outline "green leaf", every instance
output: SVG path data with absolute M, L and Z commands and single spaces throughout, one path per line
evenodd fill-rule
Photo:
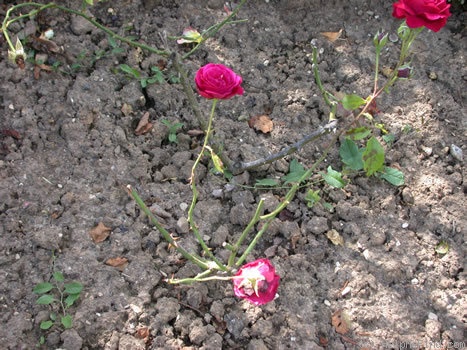
M 363 150 L 358 148 L 357 144 L 349 138 L 346 138 L 339 148 L 339 153 L 343 163 L 353 170 L 357 171 L 363 169 L 364 164 L 362 158 Z
M 140 80 L 141 87 L 143 88 L 143 89 L 147 87 L 148 83 L 148 79 L 144 78 Z
M 49 329 L 53 326 L 54 322 L 50 320 L 46 320 L 48 321 L 42 321 L 40 324 L 40 329 L 44 330 L 48 330 Z
M 37 294 L 43 294 L 48 292 L 54 288 L 54 287 L 51 283 L 45 282 L 37 284 L 32 291 Z
M 85 1 L 87 4 L 92 6 L 93 4 L 93 0 L 85 0 Z
M 62 317 L 61 318 L 61 323 L 65 329 L 69 329 L 72 328 L 73 325 L 72 320 L 72 316 L 70 315 L 66 315 Z
M 303 176 L 306 171 L 304 167 L 295 159 L 293 159 L 290 164 L 289 167 L 289 172 L 285 177 L 284 175 L 283 180 L 285 180 L 285 184 L 291 183 L 294 182 L 298 182 L 302 176 Z
M 168 138 L 169 142 L 173 143 L 177 143 L 177 135 L 173 133 L 170 133 L 168 136 Z
M 354 140 L 360 140 L 364 139 L 371 134 L 371 130 L 365 127 L 359 127 L 357 128 L 351 129 L 345 133 L 349 136 Z
M 119 67 L 120 70 L 128 74 L 137 79 L 139 79 L 141 75 L 141 74 L 138 70 L 131 67 L 126 64 L 120 64 Z
M 71 282 L 64 285 L 64 293 L 71 294 L 78 294 L 82 291 L 83 287 L 83 286 L 81 283 L 77 282 Z
M 364 163 L 363 169 L 365 170 L 367 176 L 370 176 L 381 170 L 384 164 L 385 156 L 384 150 L 380 143 L 375 137 L 371 137 L 366 144 L 366 148 L 363 153 L 362 156 Z
M 382 138 L 385 142 L 386 144 L 391 145 L 395 140 L 395 135 L 393 134 L 386 134 L 382 136 Z
M 75 301 L 79 299 L 80 295 L 79 293 L 75 294 L 71 294 L 66 297 L 64 301 L 67 308 L 73 305 Z
M 211 159 L 213 163 L 215 170 L 219 173 L 223 174 L 225 169 L 222 161 L 220 157 L 211 149 Z
M 280 182 L 276 179 L 266 178 L 264 179 L 257 179 L 255 185 L 255 187 L 270 187 L 277 186 L 279 183 Z
M 36 304 L 43 305 L 48 305 L 52 304 L 56 300 L 53 296 L 48 294 L 45 294 L 41 296 L 36 300 Z
M 346 181 L 342 179 L 342 174 L 339 172 L 333 169 L 330 165 L 327 169 L 327 173 L 320 173 L 324 180 L 331 186 L 337 188 L 341 188 L 345 187 L 346 183 Z
M 64 277 L 62 273 L 58 271 L 57 271 L 53 273 L 53 278 L 58 282 L 62 282 L 64 281 Z
M 447 242 L 445 241 L 441 241 L 435 248 L 436 253 L 443 255 L 448 253 L 449 249 L 449 246 Z
M 312 208 L 315 204 L 319 202 L 321 198 L 319 195 L 320 190 L 317 190 L 315 191 L 311 189 L 309 189 L 305 197 L 305 199 L 307 202 L 307 206 L 310 208 Z
M 345 109 L 351 111 L 356 109 L 360 107 L 365 104 L 366 101 L 361 97 L 355 94 L 348 94 L 350 95 L 345 95 L 341 101 L 344 108 Z
M 110 36 L 109 35 L 107 39 L 109 44 L 112 48 L 118 48 L 118 44 L 114 37 Z
M 393 185 L 396 186 L 400 186 L 404 184 L 405 183 L 404 174 L 400 171 L 397 169 L 385 166 L 383 170 L 384 171 L 380 173 L 380 177 L 387 181 Z

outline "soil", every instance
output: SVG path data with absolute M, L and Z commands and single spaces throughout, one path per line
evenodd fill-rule
M 321 183 L 302 188 L 283 216 L 274 221 L 248 260 L 268 257 L 282 277 L 276 300 L 259 308 L 234 296 L 230 283 L 221 281 L 182 286 L 166 284 L 165 276 L 192 277 L 199 271 L 171 249 L 124 190 L 130 183 L 182 246 L 199 251 L 185 221 L 192 194 L 187 180 L 203 137 L 192 132 L 200 129 L 180 84 L 170 81 L 146 86 L 117 69 L 121 63 L 137 68 L 147 77 L 151 66 L 160 65 L 167 79 L 177 75 L 168 59 L 123 45 L 116 51 L 103 32 L 79 18 L 54 9 L 10 26 L 13 34 L 36 35 L 47 26 L 54 30 L 53 41 L 65 51 L 59 54 L 35 47 L 49 65 L 59 61 L 58 70 L 36 72 L 30 59 L 22 70 L 7 60 L 7 44 L 2 40 L 0 96 L 0 181 L 1 347 L 7 349 L 33 349 L 42 335 L 46 337 L 43 349 L 400 349 L 465 348 L 467 307 L 466 286 L 466 255 L 465 162 L 458 151 L 466 151 L 466 13 L 457 5 L 445 28 L 437 33 L 422 31 L 413 48 L 414 77 L 397 85 L 379 99 L 375 120 L 396 137 L 392 145 L 386 145 L 386 164 L 403 170 L 406 185 L 396 187 L 376 177 L 367 178 L 363 173 L 347 173 L 348 186 L 335 190 Z M 312 76 L 311 39 L 321 50 L 319 68 L 326 89 L 368 96 L 372 91 L 374 64 L 373 36 L 379 28 L 394 34 L 400 22 L 392 17 L 392 1 L 257 0 L 246 3 L 238 17 L 249 21 L 226 26 L 184 63 L 191 83 L 197 69 L 208 62 L 223 63 L 243 77 L 245 94 L 219 103 L 214 123 L 215 135 L 230 159 L 250 161 L 278 150 L 327 123 L 328 112 Z M 258 179 L 284 177 L 292 158 L 309 167 L 318 159 L 333 136 L 328 135 L 291 156 L 267 166 L 235 176 L 230 183 L 215 173 L 206 157 L 197 172 L 199 197 L 195 218 L 215 256 L 225 258 L 224 241 L 233 242 L 243 230 L 261 197 L 266 199 L 265 208 L 271 211 L 285 193 L 284 189 L 259 190 L 252 187 Z M 97 20 L 122 35 L 131 35 L 154 47 L 163 48 L 165 35 L 178 35 L 188 26 L 203 30 L 225 18 L 224 1 L 119 0 L 97 3 L 88 10 Z M 62 271 L 66 281 L 78 281 L 85 286 L 80 298 L 69 310 L 74 324 L 68 331 L 56 326 L 45 332 L 38 325 L 50 316 L 48 307 L 36 304 L 34 285 L 51 280 L 53 271 Z M 264 134 L 249 127 L 247 118 L 267 114 L 274 124 L 272 132 Z M 88 233 L 100 222 L 111 229 L 108 239 L 95 244 Z M 391 67 L 397 57 L 398 43 L 390 42 L 382 56 L 382 65 Z M 342 168 L 337 144 L 319 170 Z M 146 111 L 153 126 L 151 131 L 135 136 L 135 128 Z M 175 144 L 168 141 L 169 130 L 162 121 L 183 123 Z M 321 201 L 309 209 L 304 198 L 309 188 L 320 191 Z M 342 237 L 345 245 L 334 245 L 325 235 L 334 228 Z M 332 43 L 319 33 L 342 30 L 342 36 Z M 184 53 L 190 49 L 168 38 L 168 48 Z M 211 102 L 198 97 L 202 114 L 208 116 Z M 126 258 L 126 266 L 108 266 L 109 258 Z M 440 241 L 450 246 L 446 254 L 435 252 Z M 77 1 L 63 1 L 74 9 Z M 0 5 L 3 16 L 9 5 Z

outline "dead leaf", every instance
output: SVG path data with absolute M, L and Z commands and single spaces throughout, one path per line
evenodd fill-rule
M 122 112 L 124 116 L 126 116 L 130 115 L 133 111 L 132 106 L 126 103 L 124 103 L 121 109 L 121 113 Z
M 266 115 L 261 115 L 257 116 L 252 116 L 248 122 L 249 127 L 255 129 L 256 131 L 260 131 L 264 133 L 269 133 L 272 131 L 273 127 L 273 123 L 271 119 Z
M 148 132 L 152 129 L 153 125 L 153 124 L 149 122 L 149 116 L 150 116 L 149 112 L 146 112 L 140 120 L 136 129 L 135 130 L 135 135 L 139 136 L 144 134 Z
M 330 229 L 326 234 L 326 237 L 335 245 L 339 245 L 344 246 L 344 241 L 343 237 L 334 229 Z
M 198 129 L 191 129 L 193 130 L 188 130 L 187 133 L 189 136 L 195 137 L 200 136 L 205 134 L 206 133 L 202 130 Z
M 98 225 L 93 228 L 89 231 L 89 235 L 90 235 L 94 243 L 98 243 L 102 242 L 108 238 L 110 234 L 111 230 L 111 229 L 101 222 L 99 222 Z
M 392 75 L 393 71 L 393 69 L 392 68 L 387 66 L 383 66 L 381 69 L 381 73 L 387 78 L 388 78 Z
M 325 37 L 325 38 L 331 42 L 334 42 L 341 37 L 343 30 L 344 29 L 341 29 L 337 32 L 321 32 L 320 34 Z
M 335 329 L 337 333 L 343 335 L 349 332 L 350 328 L 350 322 L 347 315 L 345 313 L 341 308 L 333 313 L 331 320 L 332 325 Z
M 141 327 L 143 328 L 139 328 L 136 332 L 136 338 L 143 339 L 145 339 L 144 340 L 146 344 L 149 340 L 150 333 L 149 331 L 149 327 Z
M 122 272 L 128 264 L 128 259 L 123 257 L 118 257 L 114 258 L 110 258 L 104 263 L 107 265 L 117 268 L 118 270 Z

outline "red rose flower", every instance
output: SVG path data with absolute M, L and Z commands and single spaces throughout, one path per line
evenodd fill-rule
M 400 0 L 393 4 L 393 16 L 399 19 L 406 19 L 407 27 L 414 28 L 425 27 L 435 32 L 437 32 L 446 25 L 447 19 L 451 14 L 449 10 L 451 4 L 447 4 L 446 0 Z
M 241 86 L 242 78 L 234 73 L 232 70 L 221 64 L 217 64 L 209 63 L 198 70 L 195 77 L 195 81 L 199 94 L 204 97 L 210 99 L 228 99 L 236 95 L 243 95 L 244 90 Z
M 245 299 L 256 305 L 266 304 L 274 299 L 279 285 L 279 281 L 280 277 L 275 273 L 275 268 L 268 259 L 260 259 L 243 265 L 237 272 L 233 280 L 234 290 L 234 294 L 238 297 Z

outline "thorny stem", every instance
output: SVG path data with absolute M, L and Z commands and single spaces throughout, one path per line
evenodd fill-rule
M 229 268 L 233 266 L 235 261 L 236 256 L 241 245 L 246 238 L 249 233 L 254 226 L 260 219 L 262 209 L 264 205 L 264 201 L 265 200 L 261 199 L 258 205 L 254 215 L 247 226 L 242 233 L 235 244 L 231 247 L 231 251 L 230 255 L 228 259 L 228 263 L 227 265 Z
M 329 145 L 324 151 L 320 158 L 304 173 L 296 183 L 294 183 L 287 193 L 284 198 L 272 212 L 268 214 L 260 216 L 258 221 L 265 220 L 263 225 L 240 258 L 239 258 L 235 264 L 236 268 L 237 267 L 241 266 L 244 261 L 254 248 L 257 243 L 264 233 L 268 228 L 270 224 L 281 211 L 286 208 L 293 199 L 297 190 L 300 188 L 300 184 L 308 179 L 314 172 L 317 168 L 325 159 L 333 146 L 340 136 L 343 130 L 335 135 L 333 139 L 329 144 Z
M 184 256 L 187 260 L 191 261 L 201 268 L 208 271 L 211 267 L 208 262 L 207 262 L 197 255 L 189 252 L 180 246 L 178 244 L 166 229 L 161 225 L 157 219 L 152 213 L 138 194 L 129 184 L 127 190 L 129 194 L 137 204 L 149 218 L 151 222 L 157 229 L 168 243 L 175 247 L 176 250 Z
M 300 140 L 291 145 L 284 148 L 280 151 L 276 153 L 270 155 L 250 162 L 238 162 L 233 165 L 231 170 L 233 174 L 238 174 L 244 171 L 258 167 L 272 162 L 299 151 L 303 146 L 327 134 L 336 127 L 337 121 L 333 120 L 323 127 L 321 125 L 318 129 L 307 135 Z
M 203 239 L 200 234 L 197 226 L 194 220 L 194 211 L 198 196 L 199 193 L 196 187 L 195 171 L 200 161 L 203 156 L 209 141 L 209 137 L 212 131 L 212 123 L 214 116 L 215 109 L 218 101 L 218 99 L 213 99 L 213 101 L 210 116 L 208 122 L 207 128 L 205 134 L 205 138 L 201 150 L 192 167 L 190 179 L 190 183 L 193 196 L 191 204 L 188 210 L 188 221 L 190 225 L 190 228 L 193 232 L 198 242 L 202 248 L 205 254 L 210 258 L 216 263 L 220 270 L 226 271 L 227 269 L 224 264 L 214 257 L 212 252 Z
M 50 3 L 46 5 L 40 4 L 33 2 L 29 2 L 13 6 L 7 12 L 2 27 L 2 31 L 11 49 L 15 49 L 14 48 L 8 34 L 8 29 L 9 25 L 23 18 L 30 17 L 46 9 L 56 8 L 68 13 L 77 15 L 85 19 L 92 24 L 109 35 L 111 37 L 132 46 L 140 48 L 165 57 L 169 56 L 169 52 L 156 49 L 152 47 L 135 41 L 121 36 L 104 26 L 92 18 L 79 11 L 68 8 L 54 3 Z M 12 11 L 24 6 L 28 6 L 39 7 L 39 8 L 28 13 L 14 18 L 10 20 L 8 20 Z

